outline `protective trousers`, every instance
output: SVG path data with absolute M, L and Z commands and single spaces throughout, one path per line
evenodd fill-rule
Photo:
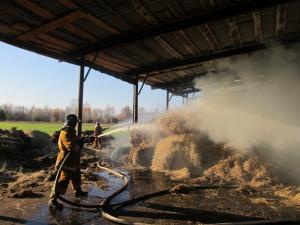
M 81 173 L 79 169 L 77 170 L 75 170 L 63 169 L 61 172 L 55 191 L 53 188 L 50 198 L 50 200 L 57 197 L 57 195 L 64 194 L 66 193 L 70 180 L 74 191 L 80 191 L 81 189 Z

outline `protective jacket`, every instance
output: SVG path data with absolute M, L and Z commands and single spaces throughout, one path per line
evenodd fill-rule
M 70 155 L 67 161 L 64 166 L 64 169 L 73 170 L 79 170 L 80 168 L 80 144 L 79 139 L 76 134 L 76 131 L 70 127 L 66 126 L 67 127 L 62 128 L 59 136 L 58 145 L 58 154 L 56 162 L 56 168 L 58 168 L 69 151 Z
M 94 131 L 94 136 L 97 137 L 97 136 L 102 134 L 102 127 L 100 126 L 95 126 Z

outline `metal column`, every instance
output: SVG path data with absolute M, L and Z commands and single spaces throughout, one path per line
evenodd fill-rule
M 170 110 L 169 109 L 169 103 L 170 99 L 169 96 L 169 92 L 167 89 L 166 96 L 166 111 Z
M 77 134 L 80 138 L 82 130 L 82 121 L 83 97 L 84 78 L 84 56 L 81 56 L 80 62 L 80 66 L 79 83 L 78 100 L 78 118 L 79 122 L 78 123 Z
M 139 93 L 138 86 L 138 82 L 137 80 L 133 86 L 133 123 L 138 123 L 138 91 Z

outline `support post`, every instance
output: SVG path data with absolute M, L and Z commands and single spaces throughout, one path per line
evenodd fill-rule
M 189 99 L 189 94 L 186 94 L 186 99 L 185 103 L 187 106 Z
M 170 110 L 169 109 L 169 99 L 170 101 L 169 94 L 169 90 L 167 90 L 166 93 L 166 111 Z
M 80 138 L 82 130 L 82 120 L 83 102 L 83 96 L 84 78 L 84 56 L 81 56 L 80 61 L 80 65 L 79 82 L 78 100 L 78 120 L 79 120 L 77 128 L 77 134 Z
M 139 93 L 138 86 L 138 79 L 133 86 L 133 123 L 138 123 L 138 91 Z

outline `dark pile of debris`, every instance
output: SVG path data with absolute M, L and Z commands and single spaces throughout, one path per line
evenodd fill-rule
M 0 128 L 0 157 L 7 156 L 5 157 L 11 158 L 9 157 L 14 157 L 27 149 L 31 147 L 31 138 L 28 136 L 22 131 L 15 128 L 10 129 L 12 130 L 1 130 Z

